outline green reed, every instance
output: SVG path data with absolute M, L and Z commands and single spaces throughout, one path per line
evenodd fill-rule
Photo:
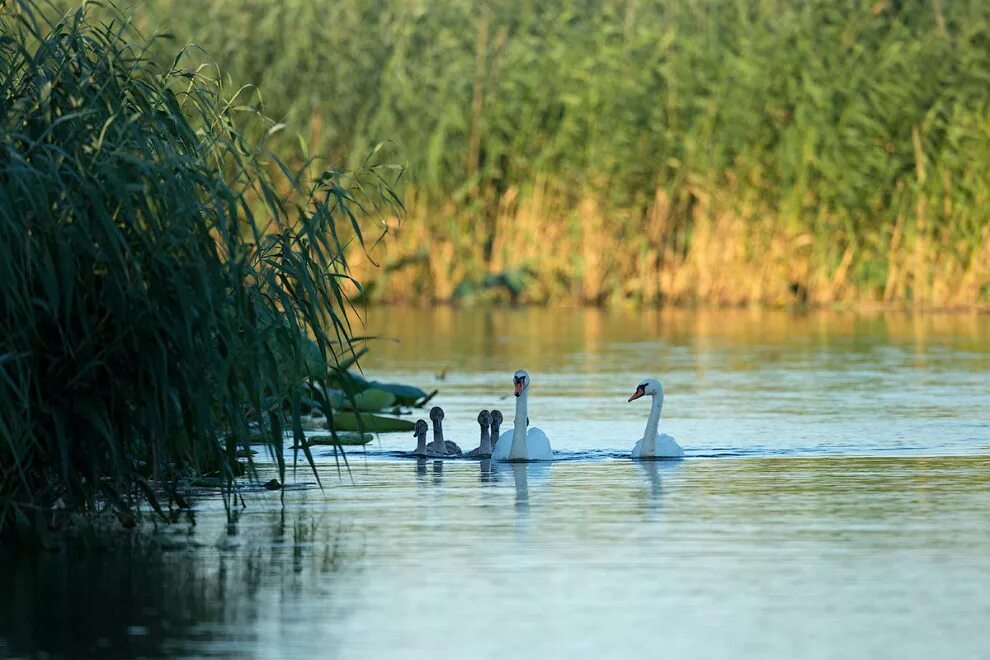
M 0 531 L 44 529 L 57 520 L 110 510 L 130 525 L 144 501 L 166 518 L 186 506 L 180 486 L 187 477 L 215 472 L 233 504 L 238 450 L 246 448 L 250 433 L 259 428 L 284 480 L 283 430 L 301 440 L 300 410 L 311 405 L 330 409 L 306 384 L 322 379 L 352 353 L 352 334 L 342 289 L 349 276 L 343 248 L 348 241 L 364 242 L 359 217 L 394 208 L 390 169 L 369 163 L 350 173 L 306 165 L 313 178 L 300 175 L 270 151 L 282 126 L 266 119 L 252 90 L 227 91 L 211 67 L 186 67 L 187 54 L 160 63 L 148 53 L 154 49 L 115 8 L 89 5 L 62 16 L 38 1 L 24 0 L 0 5 L 0 228 L 5 238 L 0 248 Z
M 897 0 L 736 1 L 629 0 L 605 3 L 577 0 L 538 6 L 518 0 L 471 2 L 276 0 L 200 3 L 148 0 L 139 11 L 140 21 L 168 27 L 180 39 L 194 41 L 227 65 L 236 79 L 260 82 L 271 110 L 301 131 L 311 150 L 353 160 L 381 139 L 395 140 L 409 164 L 406 191 L 420 202 L 408 219 L 428 228 L 389 248 L 388 259 L 401 260 L 432 244 L 450 243 L 449 254 L 434 253 L 428 270 L 391 282 L 393 292 L 445 297 L 462 277 L 479 279 L 489 271 L 531 272 L 529 298 L 759 301 L 768 287 L 814 301 L 873 300 L 926 304 L 986 304 L 990 299 L 988 212 L 990 121 L 985 92 L 990 74 L 990 16 L 981 0 L 901 2 Z M 498 217 L 533 202 L 534 195 L 544 196 L 532 214 L 616 253 L 602 269 L 576 253 L 562 268 L 541 255 L 496 254 Z M 715 290 L 669 283 L 701 262 L 720 262 L 727 280 Z M 724 242 L 698 243 L 695 236 L 737 218 L 743 227 L 726 239 L 736 255 L 724 263 Z M 765 276 L 761 253 L 771 252 L 781 246 L 764 288 L 746 284 Z M 644 283 L 653 271 L 669 272 L 655 296 Z M 654 236 L 640 230 L 656 212 L 661 216 Z M 590 224 L 581 203 L 593 205 L 600 220 Z M 602 291 L 587 293 L 585 283 L 596 278 Z

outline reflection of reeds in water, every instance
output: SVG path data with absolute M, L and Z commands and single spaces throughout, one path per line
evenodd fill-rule
M 511 371 L 523 364 L 534 373 L 572 368 L 577 355 L 586 373 L 602 373 L 616 368 L 617 355 L 601 347 L 629 344 L 630 348 L 644 342 L 660 342 L 657 368 L 661 376 L 675 357 L 691 358 L 703 366 L 713 350 L 723 347 L 745 348 L 760 345 L 780 348 L 809 345 L 847 347 L 853 342 L 866 346 L 886 342 L 913 353 L 919 364 L 932 359 L 929 348 L 946 343 L 983 354 L 990 339 L 990 322 L 984 314 L 907 314 L 874 311 L 859 313 L 816 310 L 798 314 L 778 310 L 746 309 L 599 309 L 563 310 L 538 307 L 459 309 L 445 306 L 427 310 L 410 307 L 386 306 L 370 309 L 368 323 L 371 332 L 385 334 L 402 327 L 402 342 L 379 342 L 370 357 L 374 366 L 415 361 L 426 355 L 438 355 L 465 368 L 506 373 L 504 382 L 490 403 L 512 411 Z M 689 346 L 689 353 L 676 352 Z M 978 368 L 978 361 L 965 368 Z M 638 356 L 631 362 L 642 363 Z

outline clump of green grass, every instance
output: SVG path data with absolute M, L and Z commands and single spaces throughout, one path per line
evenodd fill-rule
M 303 448 L 300 412 L 313 405 L 333 414 L 306 384 L 323 378 L 351 354 L 351 330 L 341 289 L 349 277 L 343 250 L 347 242 L 364 243 L 360 216 L 397 205 L 384 167 L 369 165 L 350 173 L 327 168 L 308 180 L 268 150 L 269 141 L 282 127 L 261 116 L 250 89 L 228 95 L 213 68 L 182 68 L 182 56 L 162 67 L 149 53 L 149 44 L 114 7 L 100 7 L 98 16 L 82 8 L 60 17 L 33 0 L 0 5 L 0 230 L 6 239 L 0 244 L 0 535 L 20 526 L 46 526 L 54 512 L 62 517 L 111 510 L 129 524 L 144 501 L 164 516 L 185 506 L 180 485 L 186 476 L 216 472 L 230 495 L 239 469 L 235 456 L 255 426 L 269 439 L 271 453 L 283 474 L 283 430 L 290 430 Z

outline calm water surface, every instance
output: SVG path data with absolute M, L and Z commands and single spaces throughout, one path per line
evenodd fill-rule
M 365 452 L 350 453 L 351 477 L 339 478 L 331 455 L 319 454 L 324 491 L 301 469 L 280 506 L 279 495 L 252 489 L 236 523 L 230 526 L 216 497 L 197 501 L 197 527 L 174 526 L 107 552 L 72 550 L 0 565 L 0 653 L 5 655 L 206 656 L 387 658 L 604 657 L 739 658 L 990 658 L 990 317 L 698 312 L 378 309 L 370 312 L 369 331 L 403 340 L 376 342 L 365 366 L 369 376 L 439 388 L 448 436 L 467 450 L 477 443 L 477 410 L 496 407 L 512 418 L 511 372 L 522 366 L 531 372 L 530 419 L 547 432 L 561 460 L 545 465 L 492 466 L 475 461 L 403 461 L 391 452 L 414 445 L 410 434 L 384 435 Z M 650 404 L 625 400 L 646 376 L 660 376 L 667 393 L 661 430 L 675 436 L 688 453 L 684 461 L 640 464 L 621 458 L 641 435 Z

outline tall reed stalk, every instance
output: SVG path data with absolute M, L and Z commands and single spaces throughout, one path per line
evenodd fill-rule
M 0 535 L 19 528 L 44 529 L 53 520 L 111 510 L 130 524 L 143 501 L 165 517 L 186 506 L 180 486 L 184 478 L 214 471 L 222 478 L 226 495 L 234 496 L 237 450 L 245 448 L 251 426 L 259 428 L 283 474 L 283 429 L 301 439 L 300 410 L 325 403 L 311 400 L 307 382 L 321 379 L 351 353 L 352 334 L 342 289 L 349 276 L 343 249 L 348 242 L 364 243 L 359 216 L 377 209 L 391 213 L 396 201 L 389 184 L 390 169 L 366 163 L 357 171 L 320 170 L 294 156 L 318 176 L 305 178 L 270 151 L 283 127 L 263 117 L 253 90 L 226 91 L 213 67 L 187 67 L 184 54 L 162 66 L 149 54 L 152 47 L 115 8 L 87 5 L 61 17 L 39 1 L 21 0 L 0 5 L 0 228 L 5 239 L 0 245 Z
M 383 245 L 382 262 L 399 266 L 386 277 L 360 267 L 360 276 L 378 278 L 373 298 L 448 298 L 494 272 L 522 280 L 521 300 L 596 302 L 867 302 L 929 306 L 969 306 L 990 304 L 990 159 L 990 114 L 985 93 L 990 80 L 990 14 L 982 0 L 948 2 L 732 0 L 529 3 L 517 0 L 443 2 L 291 0 L 187 2 L 148 0 L 139 20 L 167 28 L 215 53 L 238 79 L 262 82 L 271 107 L 304 133 L 311 150 L 357 161 L 376 140 L 394 139 L 409 162 L 405 196 L 415 200 L 399 239 Z

